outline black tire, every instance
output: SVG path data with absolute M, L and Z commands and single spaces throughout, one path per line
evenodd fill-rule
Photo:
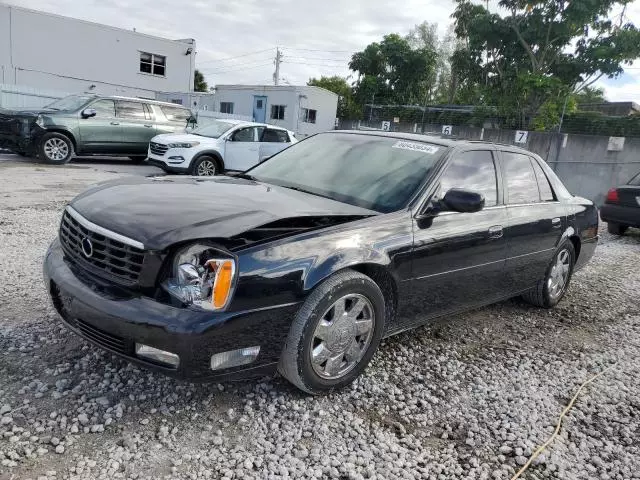
M 628 227 L 615 222 L 608 222 L 607 225 L 607 229 L 610 234 L 615 235 L 624 235 L 624 234 L 628 228 Z
M 351 383 L 364 371 L 377 349 L 383 334 L 385 322 L 385 298 L 378 285 L 369 277 L 351 270 L 344 270 L 327 279 L 315 288 L 298 311 L 290 329 L 284 350 L 279 361 L 278 370 L 285 378 L 302 391 L 315 395 L 342 388 Z M 331 310 L 335 302 L 349 295 L 367 298 L 373 314 L 371 333 L 367 334 L 368 346 L 362 336 L 356 343 L 363 342 L 360 359 L 354 362 L 350 370 L 337 378 L 324 378 L 317 373 L 311 363 L 311 357 L 316 328 L 325 314 Z M 337 335 L 340 343 L 344 339 L 341 335 Z M 339 361 L 348 363 L 345 350 L 345 359 Z
M 129 158 L 133 163 L 140 164 L 145 162 L 147 158 L 146 154 L 145 156 L 141 155 L 139 156 L 129 156 Z
M 551 308 L 558 304 L 565 294 L 569 287 L 575 264 L 576 257 L 573 243 L 569 240 L 565 240 L 557 249 L 550 264 L 546 270 L 544 279 L 538 281 L 535 287 L 523 294 L 522 297 L 527 303 L 543 308 Z M 564 252 L 568 252 L 569 261 L 566 279 L 562 288 L 557 294 L 553 295 L 551 291 L 550 283 L 554 269 L 559 257 Z
M 222 173 L 222 168 L 219 160 L 212 156 L 204 155 L 197 158 L 193 163 L 191 167 L 191 175 L 198 176 L 211 176 L 218 175 Z M 203 173 L 206 171 L 212 173 Z
M 73 143 L 70 138 L 63 134 L 55 132 L 48 132 L 50 133 L 45 133 L 41 139 L 39 147 L 39 157 L 46 163 L 60 165 L 68 163 L 74 157 L 74 150 Z

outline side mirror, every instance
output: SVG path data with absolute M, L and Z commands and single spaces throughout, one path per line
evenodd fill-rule
M 472 213 L 477 212 L 483 209 L 485 205 L 485 199 L 482 194 L 472 191 L 461 189 L 455 189 L 455 188 L 446 192 L 442 202 L 447 207 L 452 210 L 458 212 Z
M 82 117 L 85 118 L 90 118 L 96 116 L 97 112 L 95 109 L 91 108 L 87 108 L 82 111 Z

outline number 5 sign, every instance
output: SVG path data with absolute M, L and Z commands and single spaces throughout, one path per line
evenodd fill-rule
M 452 126 L 450 125 L 443 125 L 442 130 L 442 135 L 451 135 L 452 133 Z
M 528 140 L 528 131 L 516 131 L 515 136 L 515 143 L 526 144 Z

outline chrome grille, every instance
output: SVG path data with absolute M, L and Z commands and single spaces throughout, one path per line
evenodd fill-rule
M 75 263 L 96 274 L 125 285 L 132 285 L 138 282 L 144 258 L 144 250 L 131 246 L 88 229 L 82 225 L 65 210 L 60 227 L 60 240 L 66 254 Z M 92 255 L 88 256 L 83 252 L 82 242 L 85 238 L 91 241 Z
M 168 150 L 168 146 L 163 144 L 152 142 L 150 142 L 150 150 L 152 154 L 160 156 L 164 156 L 165 154 Z

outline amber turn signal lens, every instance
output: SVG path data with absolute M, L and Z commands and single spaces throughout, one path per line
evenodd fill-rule
M 231 292 L 234 269 L 234 264 L 232 260 L 223 260 L 218 266 L 213 289 L 212 302 L 214 309 L 220 309 L 225 307 Z

